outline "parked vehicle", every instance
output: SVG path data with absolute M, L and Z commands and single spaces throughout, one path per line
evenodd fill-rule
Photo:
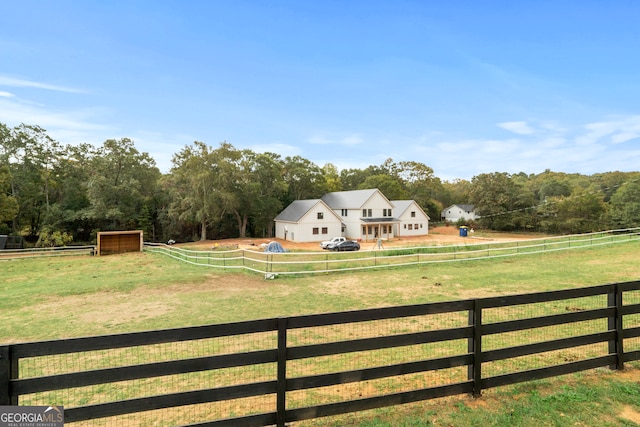
M 360 249 L 360 245 L 357 241 L 346 240 L 331 246 L 328 249 L 332 251 L 357 251 Z
M 320 245 L 322 249 L 330 249 L 331 246 L 334 246 L 339 243 L 342 242 L 346 241 L 346 237 L 335 237 L 330 240 L 321 242 Z

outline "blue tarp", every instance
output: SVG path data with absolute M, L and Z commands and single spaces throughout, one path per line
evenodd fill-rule
M 275 253 L 282 253 L 287 252 L 287 250 L 283 248 L 281 244 L 278 242 L 270 242 L 265 249 L 264 252 Z

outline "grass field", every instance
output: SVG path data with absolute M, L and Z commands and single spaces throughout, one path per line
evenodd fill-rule
M 639 279 L 638 244 L 631 242 L 609 246 L 496 260 L 471 261 L 377 271 L 288 278 L 266 281 L 260 275 L 221 272 L 177 262 L 162 256 L 144 253 L 118 256 L 54 258 L 2 261 L 0 343 L 14 342 L 126 332 L 273 317 L 472 298 L 578 287 Z M 449 399 L 447 405 L 433 402 L 342 417 L 338 419 L 316 420 L 302 425 L 420 426 L 434 425 L 589 425 L 596 413 L 600 417 L 598 425 L 636 425 L 631 421 L 640 409 L 640 388 L 637 376 L 606 373 L 596 380 L 585 374 L 566 379 L 547 381 L 491 392 L 481 400 Z M 590 413 L 585 408 L 595 406 L 599 410 Z
M 81 336 L 226 322 L 261 318 L 337 311 L 552 290 L 640 279 L 637 242 L 581 250 L 503 259 L 439 264 L 420 267 L 289 278 L 283 277 L 270 281 L 252 273 L 227 273 L 177 262 L 162 256 L 144 253 L 98 257 L 74 257 L 0 261 L 2 276 L 0 308 L 4 320 L 0 324 L 0 342 L 11 342 Z

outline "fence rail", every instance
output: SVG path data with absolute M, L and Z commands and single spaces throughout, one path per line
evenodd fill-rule
M 88 245 L 90 246 L 67 246 L 57 247 L 39 248 L 17 249 L 6 249 L 0 250 L 0 260 L 27 258 L 38 257 L 49 257 L 81 255 L 94 255 L 95 251 L 95 246 Z
M 248 249 L 197 251 L 161 244 L 145 243 L 144 251 L 163 254 L 177 260 L 197 265 L 223 269 L 241 269 L 263 274 L 267 277 L 278 275 L 290 275 L 311 274 L 428 264 L 432 263 L 451 262 L 515 256 L 584 248 L 605 245 L 623 243 L 640 240 L 640 228 L 614 230 L 594 233 L 537 239 L 502 242 L 489 242 L 459 245 L 435 246 L 422 246 L 341 253 L 325 251 L 315 252 L 267 253 Z
M 74 339 L 0 345 L 0 405 L 56 405 L 65 406 L 65 422 L 80 425 L 140 425 L 144 419 L 149 425 L 246 426 L 284 425 L 291 422 L 468 393 L 478 397 L 485 389 L 604 367 L 623 369 L 625 363 L 640 360 L 640 280 L 576 289 L 478 299 L 261 320 Z

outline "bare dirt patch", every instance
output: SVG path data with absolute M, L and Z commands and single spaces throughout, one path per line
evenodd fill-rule
M 620 415 L 621 418 L 625 419 L 634 423 L 640 425 L 640 412 L 639 412 L 630 406 L 625 406 L 622 411 Z
M 525 240 L 543 237 L 537 234 L 507 233 L 497 233 L 477 232 L 471 233 L 466 237 L 461 237 L 458 227 L 453 226 L 440 226 L 430 228 L 429 234 L 424 236 L 406 237 L 402 236 L 383 241 L 384 248 L 394 248 L 416 246 L 420 245 L 429 246 L 484 243 L 493 241 L 498 242 L 520 240 Z M 272 241 L 277 241 L 287 249 L 295 251 L 322 251 L 318 242 L 295 242 L 272 238 L 236 238 L 234 239 L 210 240 L 180 244 L 180 247 L 196 250 L 219 250 L 242 249 L 261 251 L 261 246 Z M 372 241 L 367 242 L 361 241 L 361 250 L 376 250 L 376 242 Z

